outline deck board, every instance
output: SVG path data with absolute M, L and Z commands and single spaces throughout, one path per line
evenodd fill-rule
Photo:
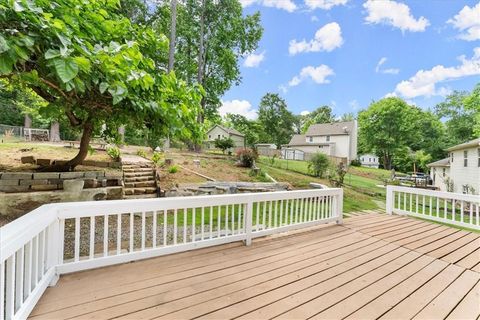
M 194 318 L 215 319 L 236 318 L 251 319 L 282 318 L 287 319 L 312 317 L 317 319 L 346 318 L 356 319 L 443 318 L 474 318 L 479 316 L 478 303 L 480 287 L 480 235 L 403 216 L 390 216 L 371 211 L 354 214 L 344 220 L 344 226 L 327 225 L 289 234 L 255 240 L 252 246 L 246 247 L 239 243 L 218 246 L 62 276 L 57 285 L 48 289 L 31 314 L 32 319 L 108 319 L 112 318 L 135 319 L 186 319 Z

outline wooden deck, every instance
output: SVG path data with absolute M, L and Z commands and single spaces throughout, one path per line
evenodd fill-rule
M 438 319 L 442 318 L 461 319 L 477 319 L 480 315 L 480 235 L 410 218 L 368 212 L 354 214 L 344 221 L 344 225 L 326 225 L 302 232 L 256 240 L 249 248 L 239 243 L 224 245 L 63 276 L 55 287 L 49 288 L 31 314 L 31 319 L 46 319 L 69 318 L 94 319 L 120 318 L 127 319 L 175 319 L 198 318 L 222 319 L 233 318 L 264 319 L 268 318 L 301 319 L 309 318 L 324 319 L 350 318 L 355 319 Z

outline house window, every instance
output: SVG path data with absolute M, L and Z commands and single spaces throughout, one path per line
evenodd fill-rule
M 450 152 L 451 159 L 452 164 L 453 163 L 454 157 L 453 151 L 451 154 Z
M 464 152 L 464 167 L 467 167 L 468 165 L 468 152 L 466 149 Z
M 372 162 L 371 159 L 372 158 L 369 158 L 369 162 Z
M 308 139 L 309 142 L 313 142 L 313 137 L 311 136 L 309 136 Z
M 436 168 L 433 168 L 433 183 L 435 183 L 436 175 Z
M 480 148 L 477 149 L 478 157 L 478 167 L 480 167 Z
M 207 136 L 210 138 L 208 139 L 211 139 L 211 135 Z
M 362 156 L 361 161 L 364 162 L 364 158 Z
M 468 194 L 469 190 L 469 185 L 467 184 L 468 185 L 463 185 L 462 188 L 463 194 Z
M 326 136 L 326 141 L 329 142 L 330 140 L 330 136 Z
M 446 170 L 447 169 L 443 168 L 442 176 L 445 177 L 446 175 Z
M 218 133 L 218 139 L 222 138 L 221 137 L 220 133 L 219 135 Z

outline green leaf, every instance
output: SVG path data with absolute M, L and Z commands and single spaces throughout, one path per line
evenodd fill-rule
M 13 6 L 15 12 L 20 12 L 24 11 L 24 8 L 20 2 L 21 1 L 14 1 Z
M 8 51 L 10 48 L 7 42 L 4 37 L 0 35 L 0 53 L 2 53 Z
M 11 59 L 9 57 L 5 56 L 0 56 L 0 74 L 8 74 L 12 72 L 13 68 L 13 63 Z
M 55 58 L 60 56 L 60 51 L 58 50 L 52 49 L 48 49 L 45 54 L 45 59 L 47 59 L 47 60 Z
M 81 70 L 85 72 L 89 72 L 91 67 L 90 61 L 87 58 L 83 57 L 75 57 L 74 56 L 73 61 L 75 61 Z
M 101 84 L 100 82 L 99 89 L 101 94 L 102 94 L 107 90 L 109 86 L 108 83 L 102 82 Z
M 58 77 L 65 83 L 66 83 L 73 79 L 78 73 L 78 65 L 72 60 L 56 59 L 53 61 Z

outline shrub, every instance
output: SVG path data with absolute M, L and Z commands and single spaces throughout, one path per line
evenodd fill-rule
M 113 159 L 115 160 L 119 160 L 120 158 L 121 153 L 119 148 L 116 146 L 112 146 L 114 147 L 107 147 L 106 151 L 109 156 Z
M 314 154 L 308 164 L 308 168 L 309 170 L 314 176 L 322 178 L 326 172 L 330 165 L 330 163 L 329 159 L 326 154 L 320 153 L 316 153 L 315 156 Z
M 361 164 L 360 160 L 356 159 L 352 160 L 350 164 L 353 166 L 358 167 L 362 166 L 361 165 Z
M 214 143 L 216 148 L 217 148 L 221 149 L 224 154 L 226 150 L 234 147 L 235 145 L 233 139 L 230 138 L 230 137 L 227 137 L 223 138 L 217 138 Z
M 249 168 L 252 167 L 255 161 L 258 157 L 258 155 L 251 149 L 242 149 L 237 152 L 237 158 L 239 161 L 240 166 Z
M 328 171 L 328 178 L 332 186 L 336 187 L 340 187 L 343 186 L 344 178 L 347 172 L 347 170 L 345 166 L 341 161 L 338 165 L 334 166 L 332 165 L 330 169 Z
M 144 158 L 147 158 L 147 154 L 145 150 L 140 149 L 137 151 L 137 155 Z
M 169 173 L 173 174 L 177 172 L 178 172 L 178 167 L 174 165 L 172 166 L 168 169 L 168 170 Z
M 162 154 L 158 152 L 154 152 L 151 160 L 157 165 L 161 165 L 163 161 L 162 160 Z

